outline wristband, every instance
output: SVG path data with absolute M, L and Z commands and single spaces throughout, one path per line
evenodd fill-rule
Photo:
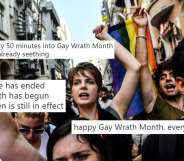
M 142 38 L 146 39 L 146 36 L 144 35 L 139 35 L 135 37 L 138 38 Z

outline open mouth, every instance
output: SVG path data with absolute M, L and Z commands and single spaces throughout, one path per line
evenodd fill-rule
M 175 90 L 176 87 L 175 84 L 166 84 L 165 88 L 170 91 L 173 90 L 171 91 Z
M 89 94 L 85 92 L 83 92 L 79 94 L 79 97 L 82 98 L 88 98 L 89 96 Z

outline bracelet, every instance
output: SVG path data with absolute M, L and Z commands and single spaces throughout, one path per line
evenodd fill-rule
M 142 38 L 146 39 L 146 36 L 144 35 L 139 35 L 135 37 L 138 38 Z

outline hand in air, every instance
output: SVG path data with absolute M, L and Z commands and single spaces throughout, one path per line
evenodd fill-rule
M 108 27 L 103 25 L 100 25 L 96 27 L 93 31 L 94 34 L 95 32 L 95 37 L 100 40 L 106 40 L 108 36 Z
M 146 27 L 148 23 L 147 14 L 145 10 L 146 9 L 140 8 L 138 8 L 134 14 L 133 17 L 134 22 L 139 26 L 137 27 Z

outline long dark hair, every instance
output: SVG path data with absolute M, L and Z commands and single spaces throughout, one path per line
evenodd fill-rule
M 89 143 L 89 145 L 93 151 L 98 152 L 100 155 L 102 159 L 102 161 L 110 161 L 109 158 L 106 148 L 105 143 L 102 138 L 101 135 L 91 134 L 77 134 L 76 137 L 79 142 L 85 142 Z M 47 146 L 47 161 L 53 161 L 53 149 L 55 145 L 60 139 L 64 139 L 66 136 L 71 134 L 71 120 L 69 120 L 62 125 L 54 130 L 49 139 Z M 88 119 L 82 118 L 77 118 L 74 120 L 86 120 Z

